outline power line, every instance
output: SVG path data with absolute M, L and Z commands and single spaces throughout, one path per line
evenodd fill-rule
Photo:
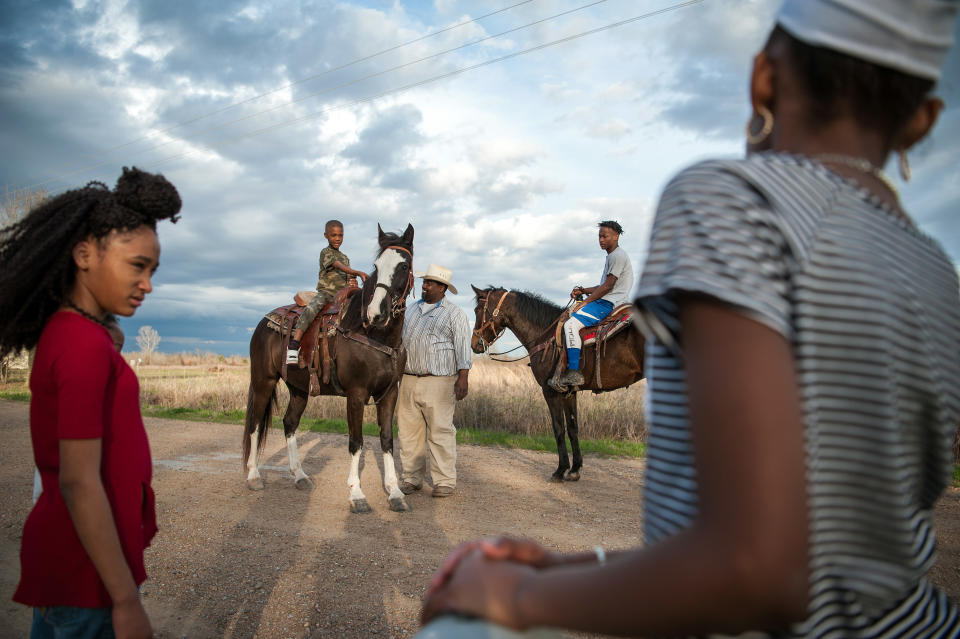
M 500 62 L 599 33 L 700 3 L 705 0 L 688 0 L 676 4 L 599 27 L 485 61 L 389 90 L 339 105 L 322 109 L 313 113 L 246 133 L 242 135 L 212 141 L 207 145 L 218 144 L 224 145 L 255 137 L 271 131 L 289 126 L 318 117 L 326 113 L 355 106 L 376 100 L 386 96 L 405 92 L 429 84 Z M 152 166 L 158 166 L 195 153 L 196 149 L 169 156 L 154 162 Z
M 466 20 L 414 39 L 354 60 L 316 74 L 295 81 L 252 97 L 231 104 L 199 116 L 178 123 L 157 131 L 152 131 L 133 140 L 106 149 L 99 154 L 104 155 L 155 136 L 167 133 L 196 122 L 219 114 L 234 108 L 307 82 L 372 59 L 458 28 L 465 26 L 529 3 L 536 0 L 524 0 L 472 19 Z M 23 187 L 29 189 L 104 165 L 100 164 L 80 168 L 50 179 Z M 151 147 L 148 151 L 159 147 Z
M 206 134 L 298 103 L 314 97 L 357 84 L 363 81 L 393 72 L 512 33 L 607 2 L 607 0 L 595 0 L 587 4 L 473 41 L 377 72 L 305 95 L 293 100 L 232 120 L 210 127 L 196 133 L 163 142 L 137 152 L 144 153 L 156 150 L 175 143 L 195 139 Z M 31 185 L 25 188 L 42 186 L 50 182 L 60 181 L 75 174 L 90 171 L 113 163 L 113 160 L 105 160 L 94 164 L 84 166 Z M 251 98 L 213 113 L 217 113 L 257 98 Z M 131 142 L 104 151 L 105 154 L 133 143 Z M 165 133 L 182 125 L 177 125 L 156 133 Z M 291 84 L 264 95 L 278 91 L 293 85 Z M 134 142 L 146 139 L 150 135 L 145 135 Z M 189 122 L 193 122 L 207 116 L 202 116 Z

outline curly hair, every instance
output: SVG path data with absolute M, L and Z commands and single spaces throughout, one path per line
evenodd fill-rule
M 102 241 L 113 231 L 129 231 L 145 226 L 155 231 L 157 220 L 168 219 L 175 223 L 182 204 L 177 189 L 162 176 L 124 167 L 113 191 L 101 182 L 90 182 L 85 187 L 71 190 L 44 201 L 20 221 L 0 230 L 0 358 L 10 353 L 35 346 L 46 322 L 68 296 L 75 282 L 76 268 L 72 253 L 74 246 L 89 237 Z
M 610 229 L 619 235 L 625 234 L 622 226 L 618 222 L 611 220 L 599 222 L 597 226 L 601 228 L 605 227 Z

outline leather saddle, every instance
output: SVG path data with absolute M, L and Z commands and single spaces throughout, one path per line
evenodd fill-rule
M 580 334 L 584 346 L 605 342 L 605 341 L 631 324 L 632 318 L 630 304 L 623 304 L 613 309 L 611 313 L 598 324 L 593 326 L 581 329 Z
M 604 342 L 627 326 L 631 324 L 631 304 L 622 304 L 614 308 L 599 324 L 580 329 L 580 335 L 583 347 Z M 562 349 L 564 345 L 563 334 L 563 326 L 570 316 L 570 312 L 566 310 L 557 323 L 554 338 L 557 347 Z
M 604 350 L 603 346 L 605 342 L 628 326 L 632 323 L 632 308 L 630 304 L 622 304 L 614 308 L 599 324 L 580 329 L 580 335 L 583 349 L 589 346 L 593 346 L 595 355 L 594 378 L 598 389 L 602 387 L 599 377 L 600 361 Z M 553 376 L 558 377 L 566 368 L 567 361 L 563 335 L 563 325 L 570 316 L 570 312 L 566 310 L 557 323 L 554 338 L 534 350 L 540 350 L 545 347 L 554 346 L 558 352 L 558 357 Z
M 332 367 L 331 339 L 335 334 L 350 299 L 361 289 L 349 286 L 338 291 L 332 300 L 322 307 L 313 321 L 305 332 L 300 342 L 300 362 L 305 364 L 310 371 L 310 390 L 312 395 L 322 379 L 323 384 L 330 384 Z M 288 347 L 294 329 L 306 306 L 316 293 L 312 291 L 300 291 L 294 297 L 295 304 L 278 307 L 265 315 L 272 328 L 280 333 L 282 339 L 284 353 Z M 284 360 L 281 369 L 281 375 L 286 381 L 287 375 L 287 365 Z

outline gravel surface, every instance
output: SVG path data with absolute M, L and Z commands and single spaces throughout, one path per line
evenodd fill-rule
M 286 449 L 280 431 L 271 431 L 260 469 L 267 487 L 261 493 L 247 490 L 239 459 L 242 428 L 238 426 L 155 419 L 146 419 L 155 465 L 154 482 L 160 531 L 146 555 L 149 578 L 141 591 L 157 637 L 185 638 L 224 637 L 408 637 L 416 632 L 420 599 L 431 575 L 453 547 L 465 539 L 505 533 L 521 534 L 563 551 L 586 550 L 599 543 L 613 549 L 638 545 L 643 461 L 587 457 L 581 482 L 553 485 L 546 481 L 556 464 L 555 454 L 470 446 L 460 446 L 457 491 L 452 498 L 431 499 L 429 487 L 408 497 L 413 512 L 391 513 L 381 483 L 382 458 L 376 438 L 366 438 L 361 480 L 373 513 L 358 516 L 349 512 L 346 482 L 350 462 L 345 435 L 302 433 L 298 436 L 304 468 L 317 485 L 312 492 L 297 491 L 288 470 Z M 5 621 L 0 635 L 27 637 L 31 613 L 10 600 L 19 575 L 17 556 L 23 523 L 30 506 L 32 475 L 27 403 L 0 401 L 0 477 L 7 489 L 0 493 L 0 615 Z M 954 601 L 960 600 L 960 491 L 951 488 L 938 506 L 941 558 L 932 575 Z

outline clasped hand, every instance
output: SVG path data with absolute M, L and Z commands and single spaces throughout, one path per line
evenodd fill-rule
M 425 624 L 442 614 L 455 613 L 481 618 L 515 629 L 523 629 L 528 625 L 518 610 L 517 602 L 524 585 L 538 570 L 560 563 L 560 557 L 532 541 L 506 538 L 491 540 L 478 540 L 463 543 L 451 553 L 430 583 L 421 612 L 421 622 Z

